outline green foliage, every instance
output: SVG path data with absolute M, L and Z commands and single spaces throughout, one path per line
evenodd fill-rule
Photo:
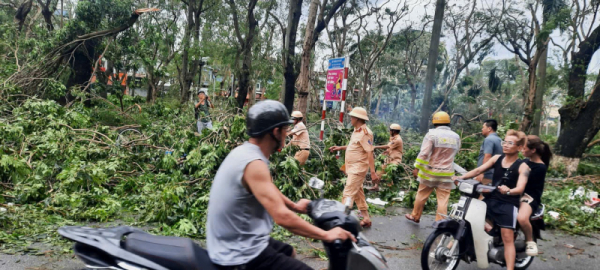
M 593 213 L 585 212 L 582 207 L 587 199 L 587 194 L 583 197 L 576 197 L 570 200 L 571 191 L 576 190 L 581 184 L 587 189 L 598 190 L 599 186 L 595 182 L 587 181 L 585 183 L 578 183 L 570 182 L 547 186 L 542 198 L 542 203 L 546 204 L 546 213 L 549 211 L 554 211 L 560 214 L 558 219 L 554 219 L 549 214 L 545 215 L 544 221 L 548 227 L 562 230 L 577 234 L 586 234 L 600 230 L 600 215 L 597 210 Z

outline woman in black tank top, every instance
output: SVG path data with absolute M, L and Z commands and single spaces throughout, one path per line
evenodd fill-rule
M 505 186 L 511 189 L 516 188 L 519 176 L 519 168 L 523 161 L 518 159 L 511 164 L 509 168 L 504 168 L 502 164 L 504 159 L 505 159 L 505 155 L 501 155 L 497 160 L 494 165 L 494 172 L 492 181 L 492 185 L 496 187 Z M 492 199 L 504 202 L 518 207 L 519 203 L 520 195 L 516 194 L 502 194 L 498 188 L 490 194 L 485 195 L 486 199 Z
M 507 270 L 514 270 L 516 256 L 516 252 L 514 242 L 514 229 L 516 225 L 518 211 L 519 199 L 525 188 L 530 170 L 527 165 L 517 158 L 520 151 L 526 143 L 526 138 L 525 133 L 509 129 L 502 144 L 504 154 L 495 156 L 478 168 L 458 178 L 463 179 L 472 178 L 483 173 L 489 169 L 495 168 L 492 184 L 498 188 L 492 193 L 487 195 L 485 201 L 487 205 L 487 216 L 495 222 L 501 229 L 501 234 L 504 245 L 504 253 Z
M 529 179 L 525 188 L 525 193 L 522 198 L 520 204 L 518 216 L 518 222 L 526 238 L 526 254 L 530 256 L 534 256 L 538 255 L 538 249 L 533 237 L 532 227 L 530 221 L 530 217 L 538 208 L 541 203 L 541 199 L 544 188 L 546 172 L 552 155 L 549 145 L 541 140 L 538 136 L 530 135 L 527 138 L 527 143 L 522 151 L 523 155 L 529 159 L 525 161 L 531 169 Z

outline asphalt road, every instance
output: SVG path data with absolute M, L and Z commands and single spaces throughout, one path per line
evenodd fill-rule
M 403 216 L 407 209 L 394 209 L 386 216 L 373 217 L 373 227 L 364 232 L 371 242 L 375 242 L 378 248 L 384 255 L 388 261 L 390 269 L 420 269 L 420 255 L 422 243 L 432 231 L 433 216 L 423 216 L 420 224 L 415 224 L 405 220 Z M 542 254 L 537 257 L 529 269 L 535 270 L 560 269 L 600 269 L 600 234 L 593 237 L 573 236 L 557 231 L 545 231 L 542 236 L 546 239 L 539 242 L 538 246 Z M 0 252 L 0 269 L 5 270 L 21 269 L 42 270 L 48 269 L 67 270 L 83 269 L 85 267 L 72 255 L 50 255 L 45 256 L 23 255 L 8 255 Z M 322 248 L 320 243 L 310 243 L 306 240 L 295 238 L 291 240 L 300 252 L 299 258 L 310 266 L 316 269 L 323 269 L 327 267 L 327 262 L 314 255 L 314 248 Z M 479 269 L 473 264 L 468 264 L 461 261 L 457 269 Z M 504 269 L 497 265 L 491 265 L 490 269 Z M 568 248 L 571 244 L 575 248 Z

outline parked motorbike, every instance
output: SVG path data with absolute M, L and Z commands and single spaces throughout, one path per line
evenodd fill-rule
M 491 262 L 505 267 L 504 248 L 499 227 L 495 226 L 490 232 L 485 232 L 486 215 L 487 207 L 485 202 L 478 200 L 480 194 L 494 191 L 496 187 L 483 185 L 477 180 L 458 180 L 458 189 L 461 194 L 459 202 L 453 205 L 450 213 L 446 219 L 433 223 L 434 230 L 425 242 L 421 255 L 421 261 L 422 269 L 427 270 L 442 269 L 451 270 L 456 269 L 461 259 L 469 264 L 476 261 L 478 268 L 487 268 Z M 526 247 L 524 235 L 517 226 L 515 233 L 516 262 L 515 269 L 527 269 L 533 261 L 534 257 L 526 255 L 525 251 Z M 543 230 L 543 215 L 546 207 L 542 205 L 531 217 L 531 222 L 533 229 L 534 240 L 541 239 L 540 230 Z
M 65 226 L 58 230 L 59 234 L 75 242 L 74 247 L 74 252 L 83 263 L 90 269 L 107 269 L 128 270 L 139 269 L 166 270 L 170 269 L 185 270 L 213 270 L 217 269 L 211 262 L 206 250 L 188 238 L 160 236 L 152 235 L 138 229 L 124 226 L 109 228 L 94 228 L 70 226 Z M 329 260 L 329 270 L 373 270 L 388 269 L 386 260 L 369 242 L 360 231 L 360 225 L 358 219 L 351 215 L 348 207 L 339 202 L 320 198 L 310 203 L 308 207 L 309 216 L 314 220 L 314 224 L 324 230 L 329 230 L 336 227 L 341 227 L 354 234 L 358 242 L 336 240 L 331 243 L 323 243 Z M 323 181 L 313 177 L 310 182 L 311 186 L 320 190 L 322 195 Z

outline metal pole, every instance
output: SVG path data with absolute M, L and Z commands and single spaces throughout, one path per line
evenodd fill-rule
M 345 57 L 344 72 L 344 78 L 342 84 L 342 98 L 340 112 L 340 116 L 339 121 L 343 124 L 344 115 L 345 109 L 346 93 L 347 89 L 347 84 L 349 69 L 349 57 L 347 56 Z
M 326 102 L 325 97 L 327 89 L 324 89 L 323 101 L 322 114 L 322 120 L 321 125 L 320 136 L 319 137 L 321 141 L 323 140 L 324 132 L 325 119 L 326 111 Z
M 339 120 L 343 127 L 344 114 L 345 110 L 345 102 L 346 98 L 347 84 L 349 69 L 349 56 L 345 56 L 344 63 L 344 78 L 342 82 L 342 97 Z M 336 154 L 336 158 L 339 158 L 340 154 L 339 150 Z

